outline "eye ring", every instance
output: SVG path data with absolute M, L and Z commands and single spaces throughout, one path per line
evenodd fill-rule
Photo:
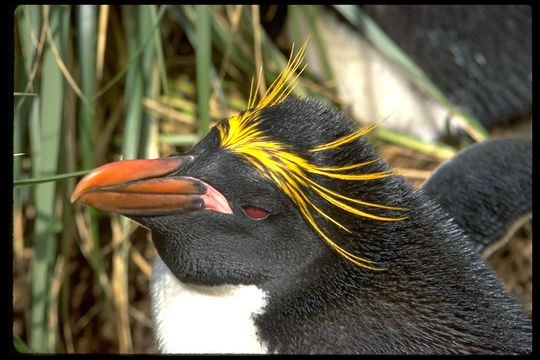
M 249 205 L 245 206 L 243 206 L 242 209 L 246 215 L 247 216 L 252 219 L 257 220 L 262 220 L 267 218 L 270 214 L 267 210 L 253 206 Z

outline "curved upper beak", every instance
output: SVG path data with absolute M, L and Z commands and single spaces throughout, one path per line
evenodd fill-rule
M 150 160 L 127 160 L 115 162 L 98 167 L 84 177 L 78 184 L 72 194 L 71 203 L 80 202 L 101 210 L 128 215 L 158 215 L 208 209 L 225 213 L 232 213 L 227 201 L 222 194 L 201 180 L 189 177 L 173 175 L 188 162 L 193 161 L 193 156 L 176 156 Z

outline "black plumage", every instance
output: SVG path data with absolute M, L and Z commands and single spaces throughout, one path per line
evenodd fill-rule
M 304 187 L 306 198 L 328 216 L 339 221 L 346 231 L 318 212 L 312 211 L 313 217 L 324 233 L 349 252 L 368 260 L 373 269 L 353 263 L 329 245 L 306 219 L 299 206 L 270 175 L 270 170 L 236 148 L 223 146 L 225 134 L 234 130 L 229 118 L 216 127 L 183 158 L 181 168 L 163 175 L 164 179 L 197 179 L 223 193 L 233 214 L 210 211 L 186 211 L 181 214 L 170 211 L 156 215 L 145 215 L 143 211 L 128 216 L 151 230 L 158 253 L 172 273 L 182 282 L 207 285 L 236 284 L 255 285 L 266 292 L 268 301 L 262 313 L 254 316 L 258 337 L 271 353 L 523 353 L 532 351 L 531 323 L 526 313 L 505 290 L 471 245 L 468 236 L 439 204 L 421 190 L 414 190 L 402 177 L 391 175 L 360 181 L 337 179 L 314 173 L 309 175 L 310 179 L 334 192 L 384 207 L 354 205 L 367 213 L 392 220 L 380 220 L 356 215 L 335 206 L 319 196 L 313 187 Z M 320 168 L 345 168 L 354 164 L 366 164 L 340 172 L 346 174 L 382 174 L 390 170 L 364 135 L 325 151 L 311 151 L 317 147 L 354 133 L 357 125 L 337 111 L 314 101 L 290 97 L 248 115 L 254 117 L 259 139 L 274 142 Z M 261 220 L 251 219 L 244 211 L 246 205 L 268 210 L 269 216 Z M 203 207 L 196 198 L 192 205 L 195 209 Z M 279 154 L 268 148 L 272 160 Z M 106 186 L 88 192 L 106 191 Z M 101 207 L 88 199 L 89 204 Z
M 438 168 L 422 187 L 425 192 L 442 206 L 466 232 L 473 241 L 475 249 L 480 253 L 496 247 L 508 239 L 507 232 L 520 223 L 532 216 L 532 138 L 503 138 L 488 141 L 471 146 Z
M 456 5 L 365 5 L 364 9 L 388 35 L 426 74 L 451 101 L 465 111 L 474 115 L 486 129 L 491 130 L 496 126 L 516 120 L 530 117 L 532 106 L 532 7 L 527 5 L 482 5 L 476 4 Z

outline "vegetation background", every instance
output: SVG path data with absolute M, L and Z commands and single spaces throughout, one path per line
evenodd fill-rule
M 141 353 L 155 352 L 147 289 L 155 252 L 148 232 L 122 217 L 70 204 L 70 195 L 79 177 L 96 166 L 119 159 L 152 158 L 186 150 L 199 140 L 216 121 L 242 110 L 247 101 L 252 77 L 261 69 L 268 85 L 285 65 L 293 43 L 298 47 L 303 41 L 283 29 L 299 28 L 301 19 L 310 25 L 311 36 L 324 66 L 329 55 L 320 41 L 320 30 L 313 19 L 319 6 L 235 5 L 195 6 L 22 5 L 16 8 L 14 15 L 14 52 L 13 251 L 13 339 L 17 350 L 44 353 L 104 352 Z M 425 143 L 410 136 L 386 129 L 383 124 L 373 136 L 385 159 L 395 166 L 417 187 L 440 162 L 452 156 L 471 141 L 457 145 Z M 514 247 L 501 250 L 489 260 L 530 311 L 530 260 L 531 252 L 529 223 L 516 236 L 521 239 Z M 294 92 L 316 98 L 341 107 L 330 69 L 325 65 L 325 79 L 310 74 L 309 64 Z M 429 80 L 413 74 L 412 79 L 429 94 Z

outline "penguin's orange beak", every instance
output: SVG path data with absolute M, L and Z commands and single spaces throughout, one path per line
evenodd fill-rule
M 78 184 L 72 194 L 71 203 L 80 202 L 104 211 L 112 212 L 127 215 L 137 215 L 142 216 L 180 213 L 197 210 L 211 210 L 231 214 L 232 210 L 224 196 L 212 187 L 199 179 L 175 175 L 186 163 L 194 159 L 190 156 L 175 156 L 158 159 L 148 160 L 128 160 L 115 162 L 98 167 L 84 177 Z

